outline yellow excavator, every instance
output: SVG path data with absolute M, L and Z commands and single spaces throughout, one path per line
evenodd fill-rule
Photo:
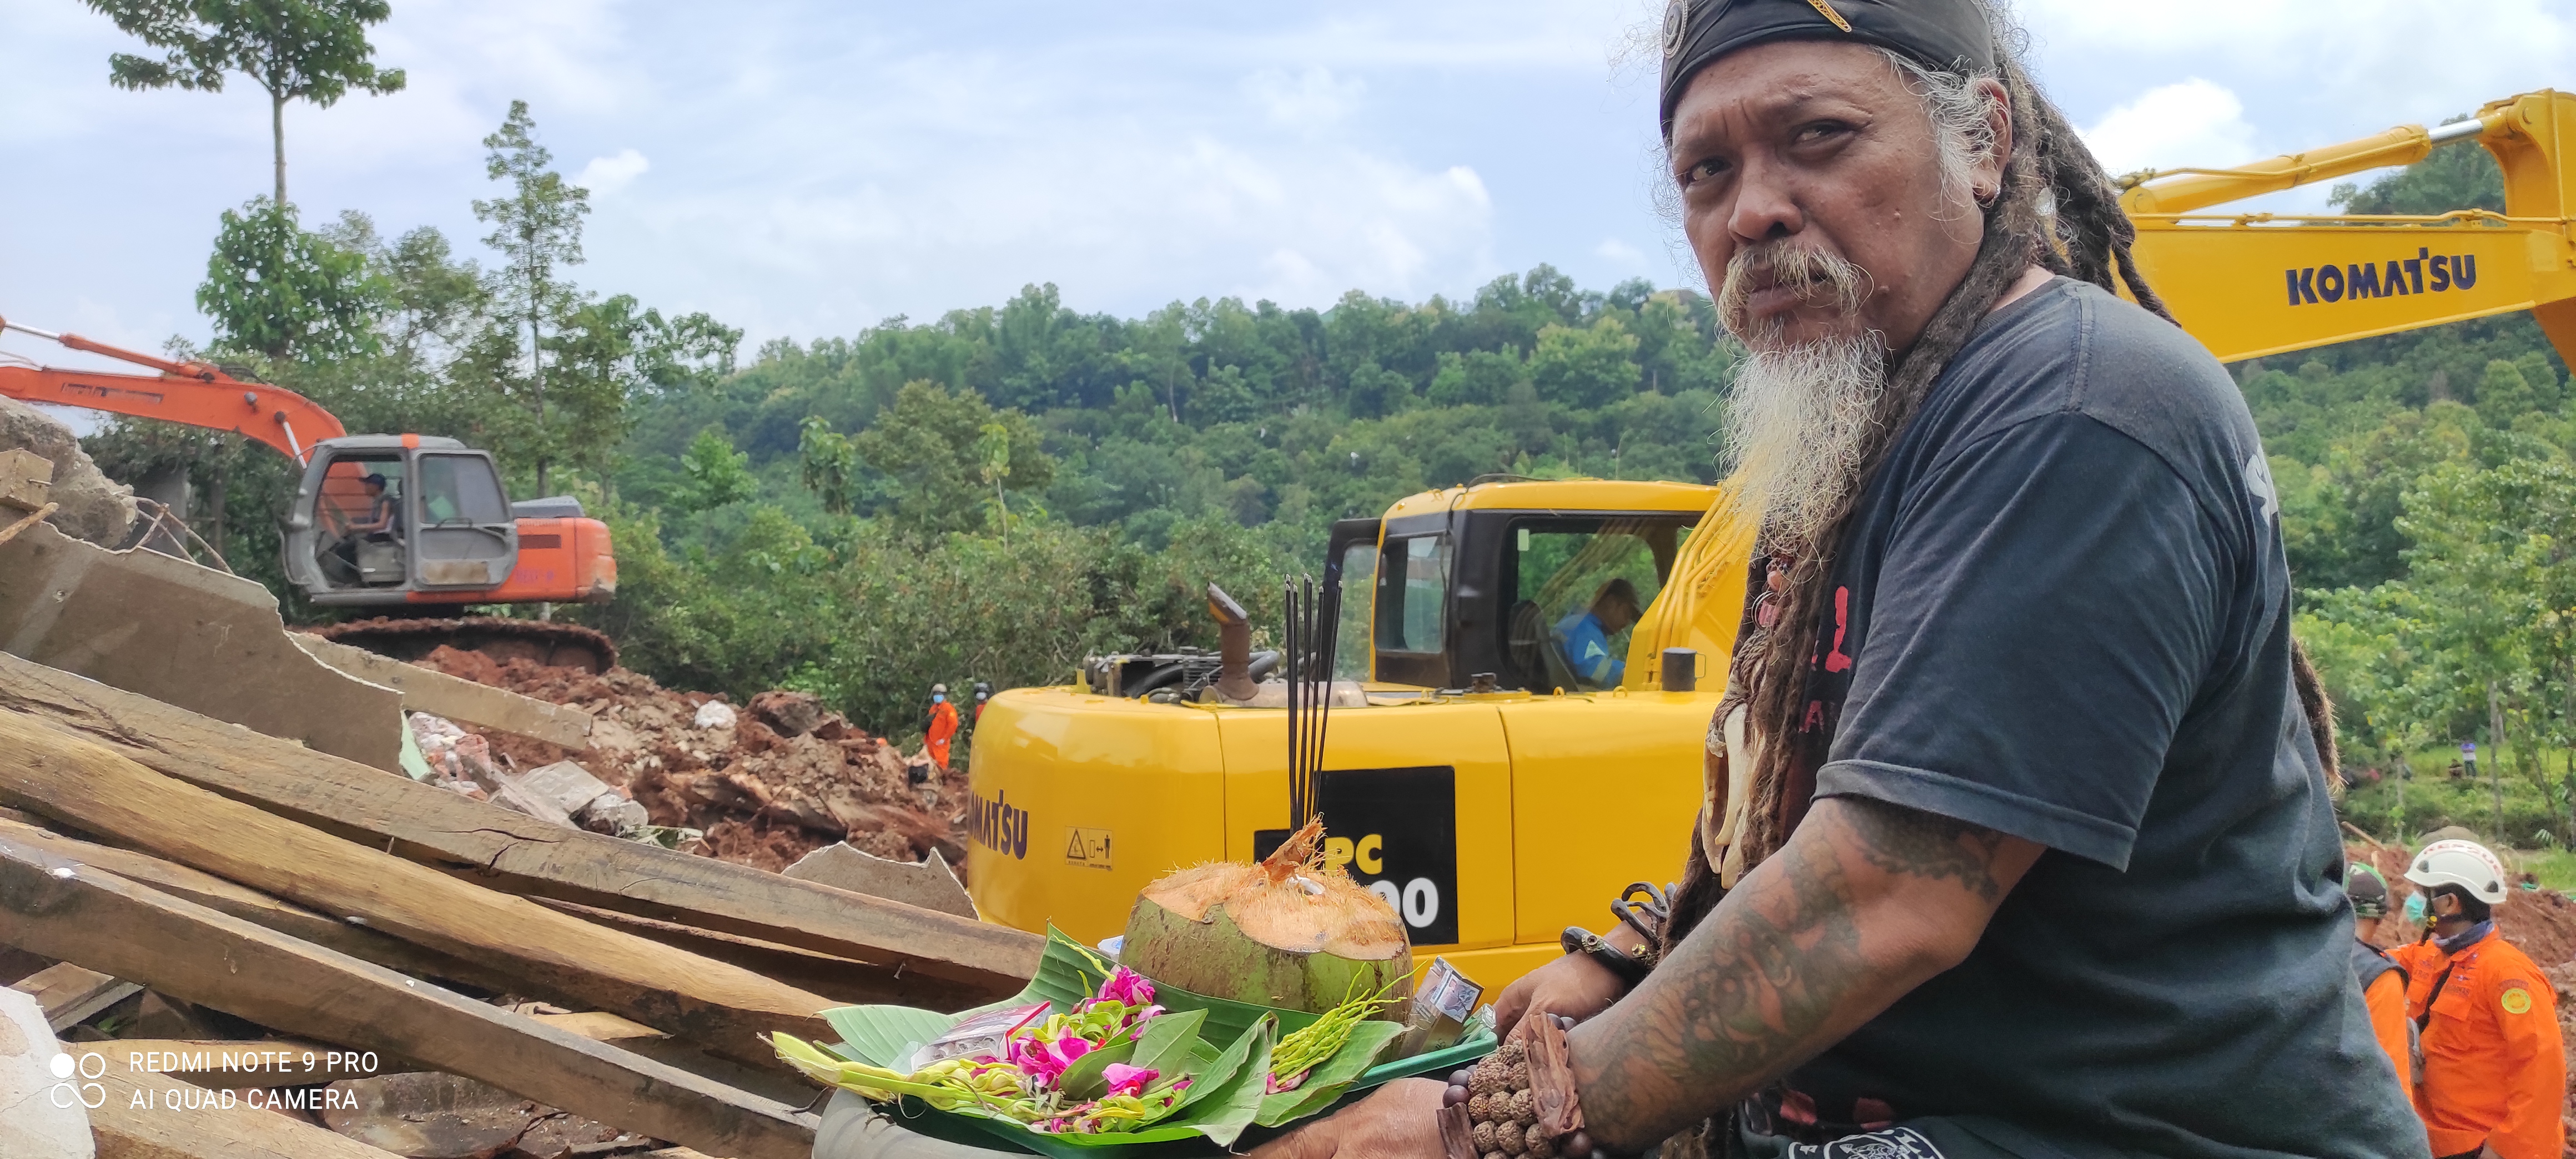
M 1700 799 L 1703 743 L 1738 623 L 1753 527 L 1725 517 L 1725 486 L 1586 480 L 1480 482 L 1402 498 L 1381 517 L 1336 524 L 1324 564 L 1324 606 L 1334 618 L 1341 657 L 1313 799 L 1328 828 L 1327 854 L 1401 913 L 1420 959 L 1442 954 L 1476 981 L 1495 988 L 1557 955 L 1566 926 L 1599 927 L 1624 886 L 1675 876 Z M 2575 96 L 2546 90 L 2488 104 L 2475 119 L 2435 128 L 2401 127 L 2361 140 L 2231 168 L 2148 171 L 2122 179 L 2141 269 L 2184 326 L 2225 362 L 2526 309 L 2562 353 L 2576 363 Z M 1071 685 L 1003 691 L 984 710 L 970 757 L 968 881 L 985 918 L 1034 931 L 1052 924 L 1089 943 L 1120 933 L 1139 889 L 1177 866 L 1266 854 L 1289 827 L 1289 717 L 1276 696 L 1229 697 L 1277 660 L 1250 654 L 1239 611 L 1212 597 L 1212 612 L 1237 622 L 1221 653 L 1096 657 Z M 2475 140 L 2503 167 L 2507 209 L 2414 217 L 2196 213 L 2211 206 L 2421 158 Z M 1603 657 L 1582 618 L 1623 580 L 1645 611 Z

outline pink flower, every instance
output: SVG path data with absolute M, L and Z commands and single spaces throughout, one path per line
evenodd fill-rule
M 1010 1061 L 1034 1078 L 1052 1086 L 1073 1063 L 1093 1048 L 1094 1044 L 1080 1037 L 1070 1036 L 1050 1042 L 1043 1042 L 1028 1038 L 1014 1039 L 1010 1045 Z
M 1154 986 L 1139 973 L 1120 965 L 1103 983 L 1098 994 L 1099 999 L 1121 1002 L 1131 1006 L 1144 1007 L 1153 1003 L 1155 996 Z
M 1152 1068 L 1141 1068 L 1121 1063 L 1112 1063 L 1105 1066 L 1104 1074 L 1110 1095 L 1141 1095 L 1147 1086 L 1159 1077 L 1159 1070 Z

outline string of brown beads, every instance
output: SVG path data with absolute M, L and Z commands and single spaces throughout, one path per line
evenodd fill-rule
M 1561 1139 L 1548 1138 L 1538 1126 L 1525 1044 L 1514 1038 L 1470 1067 L 1451 1073 L 1443 1105 L 1464 1105 L 1473 1124 L 1471 1140 L 1480 1159 L 1613 1159 L 1596 1147 L 1586 1132 L 1575 1131 Z M 1557 1018 L 1562 1027 L 1571 1029 L 1574 1019 Z

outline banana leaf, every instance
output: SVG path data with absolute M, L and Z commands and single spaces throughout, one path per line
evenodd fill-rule
M 1311 1068 L 1298 1088 L 1264 1096 L 1255 1120 L 1261 1127 L 1279 1126 L 1330 1106 L 1368 1071 L 1383 1051 L 1405 1032 L 1405 1028 L 1393 1023 L 1371 1020 L 1354 1024 L 1347 1042 L 1336 1052 Z
M 957 1016 L 897 1005 L 863 1005 L 824 1010 L 823 1017 L 841 1037 L 842 1053 L 851 1059 L 881 1067 L 895 1067 L 919 1045 L 936 1040 L 958 1021 Z

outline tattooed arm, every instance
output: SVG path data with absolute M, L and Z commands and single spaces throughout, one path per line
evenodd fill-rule
M 1572 1033 L 1572 1059 L 1585 1116 L 1593 1136 L 1622 1151 L 1638 1151 L 1732 1104 L 1847 1035 L 1915 987 L 1964 960 L 1999 904 L 2044 849 L 2037 844 L 1931 814 L 1863 798 L 1819 799 L 1780 851 L 1753 870 L 1635 991 Z

